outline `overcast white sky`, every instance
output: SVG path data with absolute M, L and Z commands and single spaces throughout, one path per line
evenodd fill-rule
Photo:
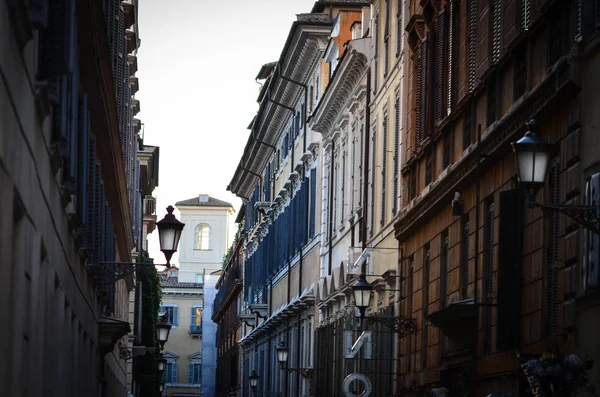
M 144 124 L 144 144 L 160 146 L 160 163 L 159 186 L 155 191 L 158 219 L 163 218 L 167 205 L 205 193 L 233 204 L 235 211 L 239 210 L 242 201 L 226 190 L 240 158 L 249 133 L 246 128 L 258 109 L 256 101 L 259 86 L 254 79 L 262 64 L 278 59 L 296 14 L 309 12 L 316 0 L 139 0 L 139 27 L 141 42 L 138 59 L 140 90 L 135 97 L 140 100 L 141 111 L 137 116 Z M 157 231 L 149 237 L 149 250 L 156 263 L 164 263 L 164 255 L 159 251 Z M 172 261 L 177 264 L 177 255 Z

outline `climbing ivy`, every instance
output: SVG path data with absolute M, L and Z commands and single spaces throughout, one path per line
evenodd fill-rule
M 134 363 L 135 368 L 134 373 L 137 374 L 137 380 L 139 387 L 139 391 L 138 396 L 149 397 L 160 397 L 159 386 L 161 380 L 157 368 L 157 361 L 159 354 L 159 346 L 156 335 L 156 325 L 160 308 L 161 298 L 161 289 L 160 280 L 156 268 L 152 266 L 144 266 L 138 275 L 138 280 L 142 282 L 142 320 L 141 345 L 148 347 L 156 347 L 156 352 L 137 357 Z M 152 264 L 152 259 L 148 258 L 144 261 Z
M 238 228 L 233 241 L 231 245 L 228 249 L 226 253 L 223 258 L 222 269 L 225 269 L 232 255 L 241 235 L 242 225 L 243 224 L 239 223 Z

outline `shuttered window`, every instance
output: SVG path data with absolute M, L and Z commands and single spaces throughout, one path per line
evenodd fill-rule
M 492 63 L 496 63 L 499 59 L 501 54 L 501 44 L 502 22 L 502 0 L 493 0 L 491 4 L 492 10 Z
M 416 132 L 415 136 L 416 150 L 419 150 L 425 138 L 426 120 L 426 113 L 427 71 L 427 41 L 421 42 L 417 51 L 416 70 Z
M 477 35 L 477 0 L 468 0 L 468 42 L 469 46 L 468 59 L 468 89 L 470 93 L 475 89 L 476 66 Z
M 433 178 L 433 155 L 431 152 L 426 155 L 425 177 L 425 186 L 427 186 L 432 182 Z
M 455 27 L 457 23 L 457 17 L 458 13 L 455 13 L 455 0 L 450 0 L 449 3 L 448 30 L 448 46 L 447 57 L 448 61 L 447 68 L 447 72 L 448 76 L 447 81 L 447 115 L 450 115 L 452 108 L 453 74 L 454 62 L 453 64 L 454 41 L 454 37 Z
M 450 125 L 449 127 L 444 129 L 443 138 L 443 157 L 442 166 L 444 170 L 451 164 L 452 158 L 452 143 L 453 141 L 452 136 L 453 130 Z
M 515 101 L 521 97 L 526 91 L 527 87 L 527 44 L 525 43 L 515 51 L 514 60 L 513 92 L 514 98 Z
M 447 13 L 443 13 L 437 16 L 435 23 L 435 105 L 435 116 L 436 122 L 439 122 L 445 118 L 447 106 L 446 105 L 446 81 L 448 74 L 448 70 L 446 62 L 446 57 L 448 34 L 447 30 L 448 26 L 447 19 Z M 436 123 L 434 123 L 432 128 L 435 128 Z
M 498 307 L 496 324 L 498 328 L 496 333 L 497 343 L 497 351 L 501 351 L 518 348 L 520 344 L 521 312 L 521 284 L 523 245 L 523 200 L 519 189 L 504 191 L 500 193 L 499 221 L 498 274 Z
M 402 49 L 402 34 L 403 30 L 402 13 L 402 0 L 397 0 L 396 21 L 396 56 L 397 58 L 400 54 Z
M 469 252 L 470 248 L 469 243 L 470 230 L 469 217 L 468 213 L 462 217 L 461 222 L 461 247 L 460 272 L 461 294 L 462 299 L 468 298 L 469 270 Z
M 487 108 L 486 117 L 486 126 L 490 125 L 497 120 L 497 110 L 498 104 L 497 100 L 498 94 L 498 86 L 497 79 L 494 75 L 488 79 L 486 84 L 487 88 L 486 95 L 486 104 Z
M 473 119 L 471 103 L 467 103 L 464 107 L 463 114 L 463 150 L 465 150 L 471 145 L 472 141 L 472 119 Z
M 448 292 L 448 283 L 449 249 L 449 244 L 448 231 L 444 230 L 441 234 L 441 266 L 440 270 L 441 286 L 440 299 L 442 308 L 446 307 L 448 302 L 447 296 Z
M 485 307 L 485 325 L 484 354 L 489 355 L 492 350 L 491 338 L 492 334 L 492 306 L 489 305 L 492 301 L 493 275 L 493 269 L 494 221 L 494 203 L 488 201 L 485 222 L 485 242 L 484 265 L 484 285 L 485 303 L 489 304 Z
M 417 194 L 417 170 L 414 168 L 410 170 L 409 177 L 409 200 L 411 200 L 415 198 Z
M 388 77 L 387 76 L 389 72 L 390 56 L 390 39 L 391 7 L 391 0 L 385 0 L 385 16 L 384 39 L 384 77 Z
M 373 34 L 374 46 L 374 62 L 373 85 L 373 91 L 376 95 L 378 88 L 378 79 L 379 71 L 378 67 L 379 47 L 379 14 L 376 14 L 374 21 L 374 30 Z
M 548 235 L 547 242 L 546 287 L 546 336 L 556 335 L 557 331 L 558 275 L 559 243 L 559 232 L 560 226 L 558 213 L 550 211 L 547 216 L 547 231 Z M 549 205 L 560 205 L 560 177 L 558 163 L 554 162 L 549 171 Z
M 395 107 L 394 105 L 395 113 L 394 127 L 393 154 L 393 185 L 392 208 L 392 215 L 395 216 L 398 210 L 399 194 L 399 187 L 400 169 L 399 170 L 400 159 L 400 100 L 398 96 L 395 101 Z
M 424 247 L 424 254 L 423 283 L 422 300 L 423 298 L 422 338 L 422 347 L 423 371 L 427 370 L 428 366 L 428 348 L 429 344 L 428 335 L 428 322 L 427 317 L 429 313 L 429 291 L 430 287 L 429 282 L 431 253 L 429 242 Z
M 531 20 L 531 0 L 520 0 L 521 2 L 521 26 L 522 30 L 527 31 L 528 31 L 530 26 Z
M 363 180 L 364 158 L 364 125 L 360 125 L 360 132 L 359 155 L 359 163 L 358 167 L 359 173 L 359 187 L 358 206 L 362 208 L 363 190 Z
M 312 168 L 310 172 L 310 204 L 309 227 L 309 237 L 312 238 L 315 236 L 316 216 L 316 191 L 317 187 L 316 168 Z
M 382 130 L 382 155 L 381 178 L 381 199 L 380 197 L 381 205 L 380 224 L 382 227 L 385 223 L 386 219 L 387 183 L 387 162 L 388 140 L 388 116 L 389 115 L 385 114 L 383 119 Z
M 377 146 L 376 148 L 377 140 L 377 130 L 374 126 L 372 137 L 371 160 L 371 181 L 370 185 L 371 189 L 370 202 L 370 217 L 371 215 L 370 224 L 370 236 L 372 237 L 374 233 L 375 219 L 375 190 L 376 180 L 375 178 L 376 174 L 376 170 Z
M 340 223 L 343 225 L 345 218 L 346 197 L 345 192 L 346 187 L 345 184 L 346 180 L 347 160 L 347 154 L 345 148 L 342 155 L 342 170 L 340 178 L 341 190 L 341 212 Z

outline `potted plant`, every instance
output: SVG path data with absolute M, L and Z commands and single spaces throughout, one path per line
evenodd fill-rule
M 583 387 L 588 385 L 588 379 L 587 372 L 593 365 L 593 361 L 590 355 L 585 355 L 583 359 L 574 354 L 566 356 L 562 356 L 549 353 L 545 353 L 538 359 L 532 359 L 527 362 L 527 373 L 530 378 L 530 384 L 532 387 L 532 394 L 542 397 L 573 397 Z M 536 383 L 539 384 L 539 388 L 533 385 Z

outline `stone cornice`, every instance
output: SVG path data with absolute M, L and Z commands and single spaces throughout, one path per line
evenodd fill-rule
M 351 41 L 323 97 L 311 119 L 311 128 L 314 130 L 323 134 L 323 138 L 327 138 L 332 131 L 335 122 L 347 102 L 358 85 L 366 70 L 368 61 L 368 53 L 366 39 L 360 39 Z
M 85 7 L 78 7 L 78 17 L 80 22 L 78 26 L 80 40 L 81 82 L 84 91 L 89 92 L 89 108 L 91 109 L 92 129 L 97 138 L 97 153 L 102 165 L 101 169 L 106 197 L 112 212 L 113 225 L 116 236 L 117 251 L 119 260 L 125 262 L 131 262 L 131 251 L 134 247 L 131 219 L 123 156 L 122 155 L 115 87 L 113 78 L 112 63 L 108 46 L 104 15 L 101 4 L 94 0 L 84 0 Z

